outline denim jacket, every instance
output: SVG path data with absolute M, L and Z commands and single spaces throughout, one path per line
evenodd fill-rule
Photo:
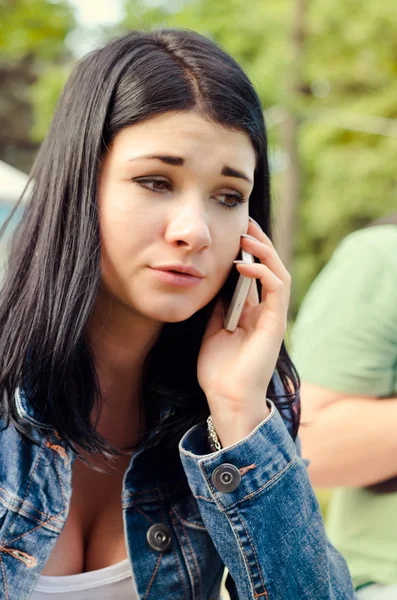
M 240 442 L 214 453 L 210 453 L 205 422 L 191 428 L 180 441 L 175 461 L 164 461 L 157 453 L 138 450 L 132 457 L 123 482 L 122 501 L 127 548 L 140 600 L 218 600 L 225 565 L 229 571 L 227 586 L 232 600 L 345 600 L 355 598 L 346 562 L 327 540 L 319 507 L 309 481 L 305 462 L 301 459 L 282 417 L 270 401 L 271 414 Z M 33 425 L 33 434 L 39 445 L 22 440 L 12 425 L 0 433 L 0 597 L 6 600 L 24 600 L 28 599 L 66 521 L 72 492 L 72 466 L 75 456 L 54 430 L 39 419 L 21 388 L 16 393 L 18 412 Z

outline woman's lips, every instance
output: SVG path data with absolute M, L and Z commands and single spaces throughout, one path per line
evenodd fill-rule
M 164 269 L 158 269 L 151 267 L 150 269 L 158 281 L 159 281 L 167 285 L 178 287 L 191 287 L 197 285 L 202 281 L 203 277 L 200 277 L 186 273 L 182 273 L 177 271 Z

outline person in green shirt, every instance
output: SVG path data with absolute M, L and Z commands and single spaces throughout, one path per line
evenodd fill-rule
M 388 219 L 388 224 L 376 224 L 348 235 L 339 246 L 330 261 L 314 281 L 302 304 L 292 335 L 292 356 L 301 377 L 302 424 L 300 430 L 303 456 L 310 460 L 309 472 L 314 487 L 337 488 L 332 494 L 327 517 L 328 532 L 331 540 L 346 558 L 360 599 L 386 600 L 397 599 L 397 289 L 397 214 Z

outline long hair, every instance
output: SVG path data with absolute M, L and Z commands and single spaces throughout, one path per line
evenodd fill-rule
M 49 130 L 32 170 L 30 199 L 12 239 L 5 279 L 0 294 L 0 415 L 7 427 L 11 422 L 21 435 L 30 437 L 31 426 L 17 411 L 15 389 L 20 386 L 25 390 L 31 405 L 71 448 L 79 447 L 88 453 L 101 452 L 110 456 L 118 453 L 96 431 L 91 419 L 92 410 L 101 399 L 98 379 L 86 332 L 88 320 L 93 311 L 101 280 L 99 224 L 97 197 L 99 166 L 113 139 L 123 128 L 169 111 L 198 110 L 201 115 L 230 129 L 246 132 L 251 139 L 257 158 L 253 189 L 250 199 L 250 213 L 270 237 L 270 192 L 266 134 L 260 102 L 248 78 L 233 59 L 205 37 L 186 30 L 161 30 L 152 32 L 130 32 L 88 55 L 78 64 L 65 87 Z M 188 428 L 208 416 L 208 405 L 197 380 L 196 365 L 203 332 L 214 305 L 214 301 L 184 322 L 165 325 L 158 340 L 147 357 L 143 372 L 143 403 L 147 426 L 141 445 L 172 447 Z M 286 391 L 284 398 L 276 395 L 272 383 L 267 393 L 289 416 L 295 438 L 299 422 L 298 377 L 283 343 L 277 364 L 277 371 Z M 167 417 L 160 421 L 159 415 L 166 402 L 170 409 Z

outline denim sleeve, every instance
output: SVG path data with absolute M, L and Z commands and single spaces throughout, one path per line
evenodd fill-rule
M 181 460 L 192 492 L 198 503 L 203 520 L 220 556 L 234 581 L 235 591 L 231 593 L 233 600 L 263 599 L 270 600 L 346 600 L 355 598 L 354 592 L 346 562 L 327 539 L 319 506 L 309 480 L 305 462 L 301 459 L 280 414 L 270 400 L 271 414 L 239 443 L 210 454 L 205 423 L 194 426 L 182 438 L 179 445 Z M 220 491 L 219 481 L 213 475 L 217 468 L 226 464 L 230 465 L 235 487 L 232 491 Z

